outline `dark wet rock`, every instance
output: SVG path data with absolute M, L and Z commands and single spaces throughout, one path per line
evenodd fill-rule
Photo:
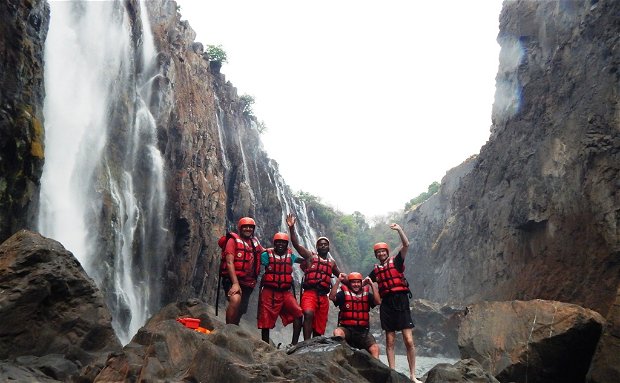
M 587 383 L 603 383 L 620 382 L 620 288 L 619 286 L 616 299 L 606 319 L 606 323 L 590 367 L 587 377 Z
M 286 350 L 280 350 L 259 340 L 256 333 L 251 333 L 237 326 L 223 324 L 210 316 L 210 308 L 200 301 L 170 304 L 147 323 L 121 352 L 111 355 L 106 365 L 94 382 L 118 382 L 139 379 L 151 381 L 211 381 L 220 383 L 297 381 L 302 382 L 337 382 L 348 381 L 371 382 L 409 382 L 405 376 L 392 370 L 365 352 L 353 350 L 337 338 L 317 337 Z M 186 328 L 175 320 L 179 316 L 191 316 L 201 319 L 201 325 L 214 332 L 203 334 Z
M 467 359 L 458 361 L 454 364 L 443 363 L 435 366 L 423 377 L 424 383 L 499 383 L 499 381 L 491 374 L 483 369 L 479 362 L 474 359 Z
M 49 6 L 45 0 L 19 1 L 0 1 L 0 244 L 20 229 L 33 227 L 36 215 L 40 181 L 43 166 L 44 152 L 43 101 L 45 96 L 44 87 L 43 49 L 49 25 Z
M 414 296 L 441 302 L 473 303 L 484 300 L 545 299 L 574 303 L 595 310 L 605 316 L 613 303 L 620 280 L 620 238 L 618 229 L 620 198 L 620 143 L 618 112 L 620 25 L 620 2 L 616 0 L 530 1 L 504 1 L 498 39 L 501 49 L 490 138 L 478 155 L 446 174 L 438 193 L 407 216 L 406 231 L 412 241 L 406 272 Z
M 584 381 L 601 332 L 604 320 L 598 313 L 575 305 L 552 301 L 535 300 L 531 301 L 485 302 L 468 306 L 459 331 L 459 346 L 462 358 L 473 358 L 502 382 L 559 383 L 580 383 Z
M 45 372 L 47 376 L 62 380 L 84 365 L 105 360 L 108 352 L 121 350 L 121 346 L 111 326 L 111 316 L 104 304 L 102 295 L 93 282 L 86 274 L 74 256 L 59 243 L 23 229 L 0 245 L 0 341 L 0 359 L 16 358 L 16 365 L 29 366 Z

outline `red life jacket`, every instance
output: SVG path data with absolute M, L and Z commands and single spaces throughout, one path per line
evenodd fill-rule
M 359 294 L 354 293 L 352 290 L 345 285 L 341 285 L 342 292 L 344 293 L 344 301 L 340 308 L 338 319 L 339 325 L 344 326 L 354 326 L 369 327 L 369 319 L 370 303 L 369 288 L 368 286 L 364 286 Z
M 269 248 L 265 251 L 267 252 L 269 261 L 261 281 L 261 285 L 280 290 L 289 290 L 293 281 L 292 272 L 293 274 L 293 267 L 291 254 L 292 254 L 291 250 L 287 248 L 287 253 L 284 255 L 279 255 L 275 253 L 273 248 Z
M 225 277 L 229 277 L 226 262 L 226 253 L 225 255 L 226 244 L 230 238 L 234 239 L 236 246 L 236 252 L 234 255 L 234 261 L 235 273 L 240 282 L 242 281 L 250 287 L 256 286 L 256 279 L 260 270 L 260 245 L 257 239 L 253 237 L 251 239 L 251 245 L 247 244 L 237 233 L 227 233 L 226 241 L 221 239 L 218 243 L 222 249 L 221 255 L 220 276 Z
M 324 259 L 318 255 L 312 258 L 312 264 L 308 267 L 306 263 L 303 288 L 307 290 L 319 288 L 329 290 L 331 287 L 332 265 L 329 259 Z
M 402 292 L 409 292 L 409 286 L 402 272 L 397 269 L 394 263 L 394 257 L 390 257 L 383 265 L 375 264 L 374 269 L 374 274 L 377 282 L 380 295 L 382 298 L 389 293 Z

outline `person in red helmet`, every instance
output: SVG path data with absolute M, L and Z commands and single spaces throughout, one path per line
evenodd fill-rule
M 396 332 L 401 330 L 406 348 L 411 380 L 415 383 L 422 383 L 415 377 L 415 348 L 413 336 L 414 325 L 409 305 L 410 289 L 404 275 L 404 262 L 409 246 L 409 242 L 402 228 L 397 223 L 391 223 L 390 228 L 398 233 L 402 246 L 397 256 L 390 256 L 389 247 L 385 242 L 376 243 L 373 247 L 375 256 L 379 263 L 375 265 L 369 276 L 372 281 L 377 282 L 379 294 L 381 299 L 380 312 L 381 327 L 385 331 L 386 343 L 386 351 L 389 367 L 395 368 L 395 356 L 394 349 Z
M 293 266 L 298 256 L 288 248 L 289 236 L 284 233 L 276 233 L 273 238 L 273 248 L 269 248 L 261 254 L 261 263 L 264 267 L 264 273 L 261 280 L 260 289 L 257 326 L 261 331 L 262 340 L 269 344 L 269 331 L 275 327 L 278 315 L 284 327 L 293 322 L 293 335 L 291 344 L 297 344 L 301 330 L 303 313 L 291 290 L 293 283 Z
M 363 278 L 361 273 L 353 272 L 347 276 L 348 284 L 344 283 L 341 286 L 341 290 L 337 291 L 340 283 L 345 281 L 344 277 L 340 276 L 330 291 L 329 298 L 340 310 L 338 317 L 338 327 L 333 331 L 333 335 L 341 337 L 352 347 L 366 350 L 375 358 L 379 359 L 379 347 L 374 337 L 369 331 L 370 309 L 381 303 L 380 297 L 376 287 L 369 277 Z
M 222 249 L 220 272 L 223 289 L 227 296 L 228 304 L 226 311 L 226 323 L 238 325 L 242 315 L 246 313 L 250 296 L 256 284 L 260 268 L 260 254 L 265 250 L 254 235 L 256 225 L 254 219 L 247 217 L 242 217 L 238 223 L 238 233 L 231 232 L 221 239 L 219 244 Z
M 301 299 L 301 306 L 304 316 L 303 328 L 304 340 L 308 340 L 313 336 L 323 335 L 325 332 L 329 307 L 329 301 L 328 297 L 331 287 L 331 279 L 332 275 L 339 277 L 341 273 L 334 259 L 329 256 L 330 243 L 328 238 L 324 237 L 318 237 L 316 244 L 316 253 L 309 250 L 300 244 L 295 229 L 296 217 L 292 214 L 288 214 L 287 220 L 291 241 L 294 247 L 297 251 L 306 261 L 300 266 L 304 272 L 304 281 L 302 285 L 303 291 Z

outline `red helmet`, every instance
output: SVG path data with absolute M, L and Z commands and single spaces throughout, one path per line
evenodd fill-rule
M 356 280 L 362 280 L 363 278 L 361 274 L 362 273 L 356 272 L 352 272 L 348 274 L 348 279 L 349 281 Z
M 389 254 L 389 246 L 384 242 L 377 242 L 373 247 L 374 252 L 375 252 L 380 249 L 385 249 Z
M 249 217 L 244 217 L 240 219 L 238 223 L 238 229 L 239 229 L 243 226 L 250 225 L 255 227 L 256 225 L 254 219 L 253 219 Z
M 273 238 L 273 240 L 274 244 L 276 240 L 281 240 L 289 242 L 289 236 L 285 233 L 279 232 L 275 234 Z

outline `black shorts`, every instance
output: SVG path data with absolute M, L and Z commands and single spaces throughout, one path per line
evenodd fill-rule
M 352 347 L 359 349 L 363 349 L 367 350 L 371 345 L 376 344 L 376 340 L 372 334 L 371 335 L 368 328 L 358 327 L 351 327 L 339 326 L 344 331 L 345 335 L 345 339 L 348 344 Z
M 239 314 L 242 315 L 246 313 L 248 308 L 249 300 L 254 288 L 248 287 L 240 284 L 241 291 L 242 293 L 242 297 L 239 309 Z M 222 284 L 225 296 L 229 299 L 227 295 L 229 290 L 232 286 L 232 281 L 228 278 L 222 278 Z
M 389 332 L 393 332 L 415 327 L 413 322 L 409 305 L 409 298 L 407 292 L 400 292 L 386 295 L 382 300 L 380 307 L 380 320 L 382 329 Z

